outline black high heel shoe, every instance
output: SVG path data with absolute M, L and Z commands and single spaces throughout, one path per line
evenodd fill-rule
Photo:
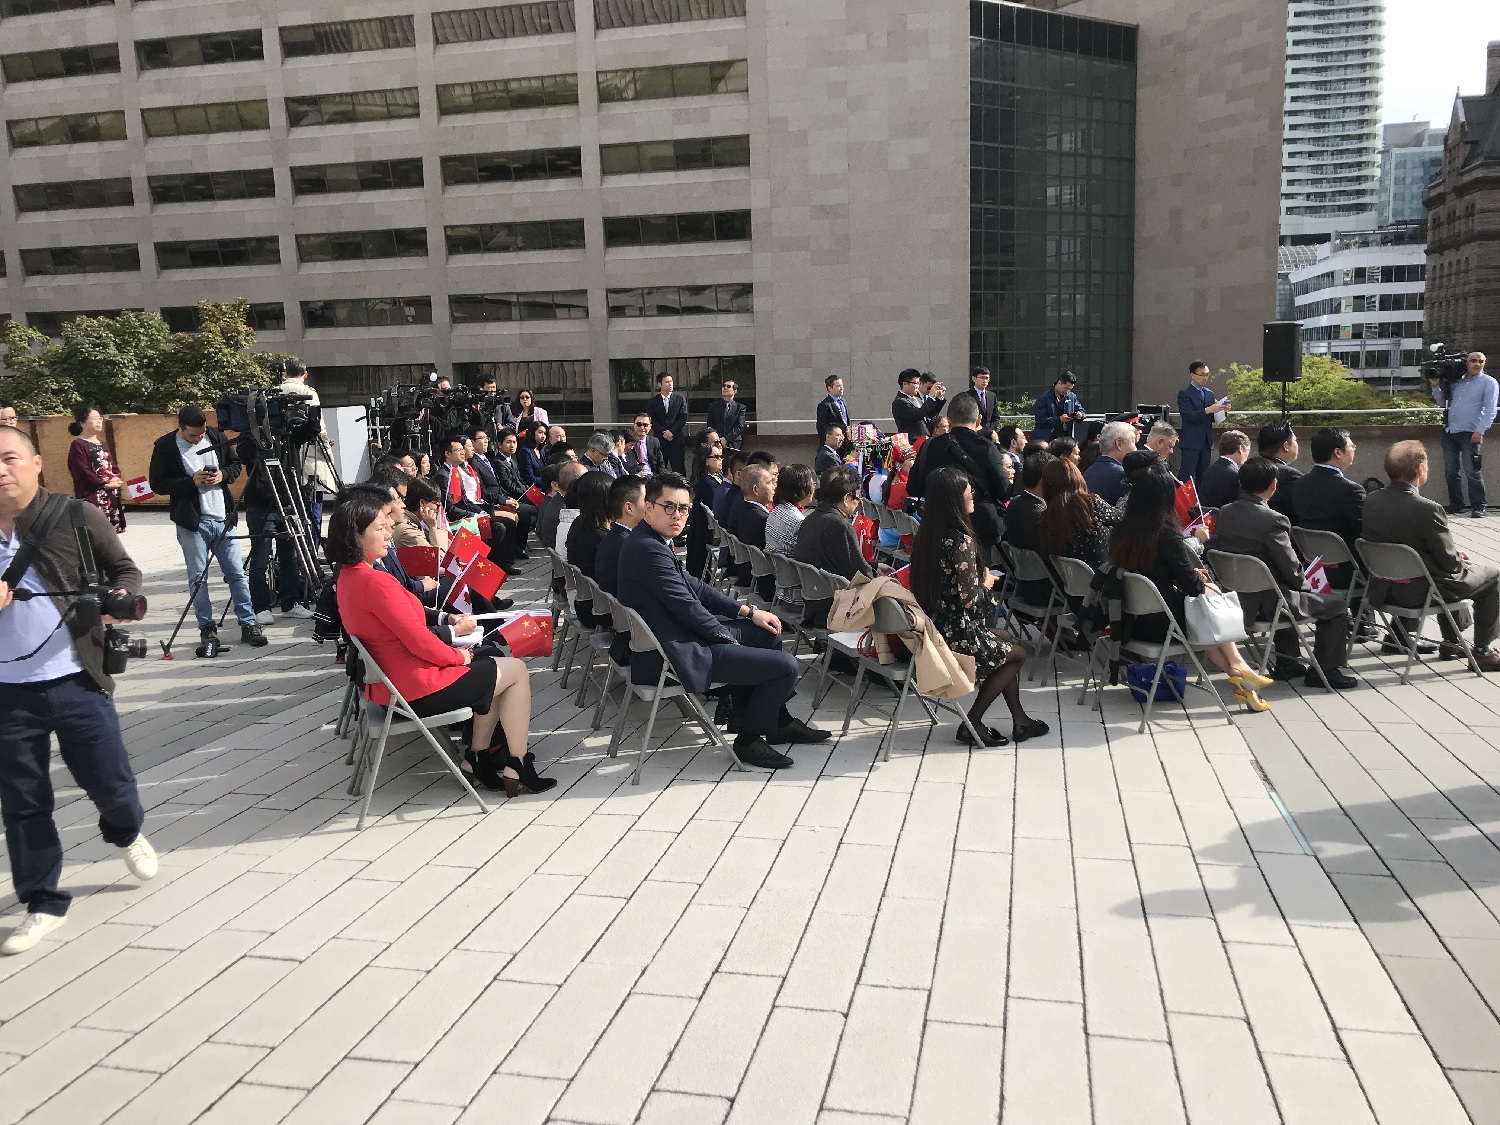
M 510 759 L 503 753 L 491 748 L 484 751 L 465 750 L 464 763 L 471 768 L 465 771 L 485 789 L 491 791 L 506 791 L 508 798 L 517 795 L 518 778 L 506 778 L 503 774 L 503 767 L 515 759 Z
M 510 764 L 519 774 L 519 784 L 532 794 L 548 791 L 557 785 L 557 778 L 538 776 L 535 767 L 535 754 L 528 752 L 523 759 L 510 758 Z

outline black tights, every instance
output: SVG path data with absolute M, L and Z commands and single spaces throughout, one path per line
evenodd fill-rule
M 1029 654 L 1029 649 L 1003 631 L 997 630 L 1011 647 L 1010 656 L 1003 665 L 991 673 L 979 684 L 976 699 L 968 713 L 970 721 L 977 725 L 981 723 L 986 712 L 996 699 L 1003 695 L 1010 711 L 1013 722 L 1018 723 L 1029 719 L 1023 709 L 1020 696 L 1019 675 L 1023 663 Z

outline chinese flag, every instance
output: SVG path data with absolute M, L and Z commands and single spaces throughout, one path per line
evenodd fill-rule
M 401 564 L 411 576 L 437 578 L 439 571 L 439 552 L 435 546 L 410 546 L 397 548 L 397 555 Z
M 1200 504 L 1194 481 L 1190 478 L 1180 483 L 1174 498 L 1175 511 L 1180 524 L 1186 526 L 1193 520 L 1195 513 L 1199 508 Z
M 488 515 L 482 514 L 478 514 L 477 521 L 480 535 L 482 539 L 488 540 L 492 538 L 491 519 Z
M 877 530 L 875 523 L 867 516 L 861 514 L 854 516 L 853 527 L 863 558 L 867 561 L 873 561 L 875 556 L 875 545 Z
M 910 567 L 908 565 L 902 567 L 891 574 L 905 589 L 910 590 Z
M 485 558 L 476 558 L 469 567 L 460 583 L 486 599 L 492 599 L 509 576 L 502 568 Z
M 442 571 L 458 578 L 473 560 L 481 555 L 487 555 L 487 551 L 480 537 L 467 529 L 461 529 L 451 538 L 448 550 L 443 559 Z
M 535 506 L 540 507 L 546 498 L 539 488 L 535 485 L 531 485 L 526 491 L 524 495 L 525 500 Z
M 526 614 L 514 621 L 501 627 L 498 631 L 505 640 L 513 656 L 520 658 L 536 656 L 551 656 L 553 647 L 553 622 L 550 615 Z
M 131 501 L 140 502 L 153 498 L 154 494 L 148 483 L 148 477 L 138 477 L 126 481 L 125 486 Z

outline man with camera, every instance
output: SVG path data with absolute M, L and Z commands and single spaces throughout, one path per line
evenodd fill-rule
M 144 816 L 116 712 L 109 695 L 131 645 L 128 635 L 105 628 L 120 619 L 136 619 L 143 614 L 142 576 L 102 513 L 91 505 L 48 493 L 38 485 L 43 462 L 29 438 L 15 427 L 0 427 L 0 804 L 15 892 L 29 912 L 0 946 L 0 954 L 24 953 L 63 923 L 71 896 L 59 888 L 64 853 L 53 817 L 54 798 L 50 772 L 50 737 L 56 735 L 65 765 L 99 810 L 101 835 L 123 851 L 127 870 L 143 881 L 158 871 L 157 855 L 141 832 Z
M 178 411 L 179 428 L 160 437 L 154 444 L 148 472 L 152 492 L 169 498 L 169 511 L 184 558 L 190 587 L 196 586 L 194 608 L 201 639 L 200 656 L 217 656 L 220 644 L 206 579 L 199 581 L 207 570 L 209 554 L 214 554 L 228 587 L 243 643 L 260 648 L 268 643 L 257 621 L 239 547 L 230 534 L 237 522 L 236 504 L 228 486 L 239 477 L 242 464 L 220 429 L 207 426 L 205 412 L 192 403 Z
M 341 488 L 327 451 L 327 432 L 321 418 L 321 404 L 316 391 L 309 385 L 307 368 L 296 357 L 283 361 L 272 362 L 272 373 L 282 375 L 283 380 L 274 390 L 278 393 L 306 399 L 309 406 L 318 412 L 317 434 L 303 444 L 301 456 L 301 483 L 307 508 L 314 552 L 321 541 L 323 497 L 336 495 Z
M 1467 482 L 1469 511 L 1473 518 L 1483 518 L 1487 506 L 1481 459 L 1483 437 L 1495 420 L 1500 383 L 1485 372 L 1486 356 L 1476 350 L 1467 355 L 1463 374 L 1458 379 L 1444 379 L 1439 372 L 1428 373 L 1434 402 L 1445 408 L 1443 433 L 1441 441 L 1450 513 L 1462 512 L 1465 506 L 1461 477 Z
M 911 442 L 930 436 L 930 428 L 946 404 L 946 389 L 942 384 L 933 382 L 930 395 L 923 396 L 919 389 L 922 378 L 921 372 L 911 368 L 901 371 L 898 377 L 898 395 L 893 399 L 891 409 L 896 431 L 904 433 Z

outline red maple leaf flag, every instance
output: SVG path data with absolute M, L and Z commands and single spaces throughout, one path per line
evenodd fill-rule
M 410 576 L 437 578 L 439 573 L 439 552 L 435 546 L 409 546 L 397 548 L 398 560 Z
M 1307 566 L 1304 573 L 1312 592 L 1319 594 L 1330 594 L 1332 590 L 1331 584 L 1328 579 L 1324 565 L 1320 557 L 1315 557 Z
M 153 498 L 154 494 L 148 483 L 148 478 L 143 476 L 125 481 L 126 490 L 131 500 L 135 502 L 141 502 Z

